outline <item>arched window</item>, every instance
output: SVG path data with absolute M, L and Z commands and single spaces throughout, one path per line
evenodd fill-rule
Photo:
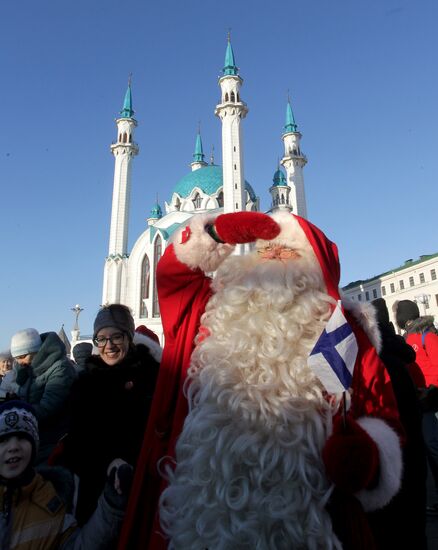
M 179 198 L 176 198 L 174 205 L 175 206 L 175 210 L 178 211 L 180 210 L 181 206 L 181 202 Z
M 127 141 L 127 136 L 126 131 L 123 135 L 123 143 L 126 143 Z
M 237 94 L 237 102 L 240 102 L 240 96 L 238 91 Z
M 220 192 L 217 197 L 218 206 L 221 207 L 225 206 L 224 205 L 224 198 L 223 191 L 220 191 Z
M 225 93 L 225 102 L 228 102 L 229 100 L 229 98 L 228 93 Z
M 230 95 L 230 101 L 234 103 L 235 101 L 235 93 L 232 91 Z
M 159 317 L 160 315 L 158 297 L 157 289 L 156 284 L 156 270 L 158 262 L 161 257 L 162 253 L 162 240 L 160 236 L 161 235 L 157 235 L 154 245 L 154 272 L 155 276 L 154 277 L 155 281 L 154 285 L 153 304 L 153 317 Z
M 285 204 L 285 198 L 283 193 L 281 196 L 281 204 Z
M 132 136 L 133 135 L 129 134 L 129 143 L 132 143 Z
M 200 194 L 198 193 L 197 192 L 193 199 L 193 202 L 195 209 L 200 209 L 201 207 L 202 202 L 202 198 Z
M 150 261 L 146 253 L 142 261 L 141 270 L 141 277 L 140 300 L 140 317 L 147 317 L 148 314 L 146 305 L 143 301 L 149 297 L 150 272 Z
M 120 143 L 122 140 L 122 134 L 119 134 L 119 138 L 118 139 Z

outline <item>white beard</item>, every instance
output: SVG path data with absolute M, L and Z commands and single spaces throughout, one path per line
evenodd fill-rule
M 201 342 L 193 353 L 187 389 L 190 410 L 176 448 L 177 465 L 174 471 L 168 470 L 169 486 L 163 493 L 160 503 L 161 524 L 173 548 L 189 549 L 327 549 L 340 547 L 325 508 L 330 492 L 320 455 L 331 426 L 334 404 L 325 399 L 321 385 L 307 365 L 307 358 L 331 312 L 331 299 L 324 293 L 321 272 L 303 260 L 284 263 L 276 261 L 261 262 L 252 256 L 232 257 L 227 259 L 218 271 L 214 284 L 216 292 L 209 302 L 201 322 L 211 335 Z

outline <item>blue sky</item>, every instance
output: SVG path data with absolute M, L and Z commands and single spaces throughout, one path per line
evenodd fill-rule
M 117 134 L 114 120 L 122 106 L 128 75 L 132 73 L 133 102 L 139 124 L 135 135 L 141 151 L 134 161 L 131 198 L 130 247 L 143 230 L 157 194 L 162 207 L 180 178 L 188 172 L 199 119 L 205 154 L 214 146 L 216 162 L 220 163 L 220 122 L 213 114 L 219 95 L 217 79 L 223 66 L 228 28 L 243 82 L 242 95 L 250 110 L 244 124 L 244 174 L 261 199 L 262 209 L 270 207 L 268 190 L 282 150 L 281 134 L 284 121 L 288 89 L 308 163 L 304 172 L 309 219 L 324 230 L 340 249 L 343 284 L 384 272 L 422 254 L 438 252 L 436 212 L 438 201 L 436 169 L 438 112 L 437 39 L 438 4 L 433 0 L 235 0 L 231 3 L 213 0 L 116 1 L 112 0 L 17 0 L 2 4 L 0 40 L 2 127 L 0 134 L 1 237 L 2 265 L 0 280 L 0 348 L 6 347 L 13 332 L 31 325 L 41 331 L 73 328 L 74 316 L 70 309 L 78 302 L 84 309 L 80 317 L 81 333 L 89 333 L 101 300 L 104 259 L 107 253 L 114 163 L 108 147 Z

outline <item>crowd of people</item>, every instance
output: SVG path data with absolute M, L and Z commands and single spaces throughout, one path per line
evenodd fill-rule
M 126 549 L 277 549 L 304 548 L 385 550 L 404 546 L 426 550 L 426 513 L 438 514 L 438 504 L 426 507 L 427 464 L 438 489 L 438 337 L 431 317 L 421 316 L 416 303 L 405 299 L 396 304 L 394 328 L 383 298 L 361 306 L 343 301 L 339 288 L 340 265 L 337 248 L 321 230 L 303 218 L 287 213 L 243 213 L 194 215 L 186 226 L 175 232 L 157 267 L 157 284 L 164 335 L 163 350 L 156 335 L 145 326 L 136 327 L 130 309 L 120 303 L 103 306 L 95 317 L 92 343 L 78 342 L 69 358 L 64 344 L 55 332 L 40 333 L 32 327 L 12 335 L 9 349 L 0 354 L 0 549 L 32 550 L 37 548 Z M 237 245 L 252 243 L 252 252 L 233 254 Z

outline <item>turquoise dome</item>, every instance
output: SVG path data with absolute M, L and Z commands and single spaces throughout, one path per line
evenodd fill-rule
M 162 211 L 160 206 L 157 202 L 152 209 L 150 213 L 151 217 L 156 218 L 161 218 L 162 216 Z
M 190 194 L 192 190 L 196 187 L 203 191 L 206 195 L 215 195 L 219 188 L 223 187 L 223 172 L 221 166 L 213 165 L 209 165 L 193 171 L 186 175 L 176 185 L 173 192 L 178 194 L 183 198 L 187 198 Z M 245 180 L 245 188 L 253 202 L 257 199 L 253 189 L 249 183 Z
M 286 178 L 284 174 L 281 169 L 278 169 L 275 173 L 273 177 L 273 186 L 287 186 Z

